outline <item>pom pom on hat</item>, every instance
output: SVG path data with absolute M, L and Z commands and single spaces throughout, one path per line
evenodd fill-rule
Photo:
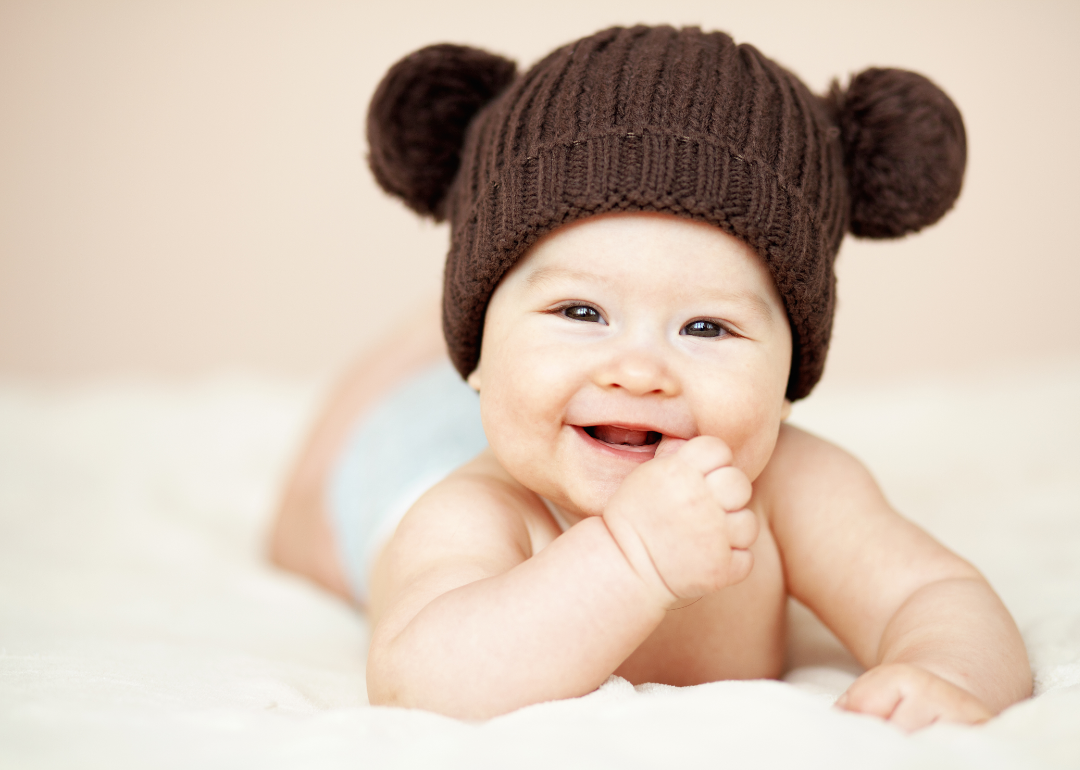
M 906 70 L 871 68 L 854 77 L 845 92 L 834 85 L 832 94 L 845 152 L 850 201 L 849 230 L 858 237 L 893 238 L 915 232 L 939 220 L 951 208 L 960 193 L 966 161 L 966 139 L 962 117 L 951 99 L 929 79 Z
M 375 177 L 384 190 L 399 197 L 417 213 L 439 220 L 445 219 L 445 197 L 460 165 L 465 132 L 476 113 L 502 91 L 514 78 L 517 69 L 513 62 L 485 51 L 459 45 L 441 44 L 421 49 L 399 61 L 388 72 L 376 90 L 368 112 L 367 135 L 370 149 L 368 161 Z

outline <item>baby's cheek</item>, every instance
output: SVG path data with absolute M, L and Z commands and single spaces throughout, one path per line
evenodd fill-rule
M 535 434 L 529 427 L 529 419 L 510 403 L 501 402 L 492 405 L 486 410 L 482 408 L 483 423 L 488 443 L 496 457 L 507 471 L 519 479 L 519 469 L 527 468 L 529 458 L 536 450 L 532 445 Z
M 556 442 L 551 422 L 538 413 L 535 404 L 530 408 L 527 399 L 520 400 L 515 396 L 496 398 L 493 393 L 487 404 L 482 397 L 481 408 L 485 432 L 490 447 L 495 457 L 507 473 L 517 481 L 533 491 L 546 496 L 544 490 L 551 486 L 550 476 Z
M 734 465 L 742 470 L 752 480 L 758 476 L 768 463 L 777 439 L 781 422 L 779 408 L 758 403 L 746 403 L 729 411 L 729 419 L 716 428 L 716 435 L 725 441 L 732 450 L 734 457 Z

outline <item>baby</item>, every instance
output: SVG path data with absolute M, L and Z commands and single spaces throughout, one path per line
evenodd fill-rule
M 867 237 L 899 237 L 939 220 L 959 195 L 965 162 L 964 124 L 950 99 L 924 77 L 902 70 L 870 69 L 822 99 L 756 49 L 699 29 L 608 29 L 556 50 L 520 77 L 507 60 L 475 49 L 441 44 L 414 53 L 391 68 L 376 93 L 369 117 L 370 162 L 380 184 L 417 211 L 452 224 L 441 320 L 452 366 L 432 364 L 443 350 L 425 314 L 403 315 L 401 333 L 354 372 L 317 427 L 289 486 L 273 538 L 273 558 L 364 604 L 374 623 L 367 678 L 371 703 L 418 707 L 466 718 L 486 718 L 537 702 L 586 694 L 614 673 L 631 681 L 689 685 L 725 679 L 775 678 L 783 674 L 786 604 L 791 595 L 814 611 L 867 669 L 838 701 L 840 708 L 881 716 L 910 731 L 940 720 L 979 723 L 1032 692 L 1031 674 L 1022 640 L 1008 612 L 978 571 L 893 511 L 862 464 L 842 450 L 785 422 L 793 401 L 808 395 L 822 374 L 835 304 L 833 265 L 844 231 Z

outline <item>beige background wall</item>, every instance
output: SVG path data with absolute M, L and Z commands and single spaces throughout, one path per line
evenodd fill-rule
M 1080 2 L 868 2 L 694 1 L 382 2 L 195 0 L 0 0 L 0 375 L 60 380 L 123 373 L 190 376 L 227 367 L 300 375 L 329 373 L 377 335 L 409 322 L 408 307 L 437 290 L 447 231 L 419 221 L 376 188 L 364 163 L 363 116 L 372 91 L 388 65 L 428 42 L 453 41 L 488 47 L 527 65 L 557 45 L 613 23 L 668 22 L 724 29 L 793 68 L 813 89 L 870 65 L 898 65 L 926 72 L 955 98 L 967 120 L 971 156 L 965 191 L 953 215 L 918 237 L 888 244 L 847 241 L 839 262 L 841 305 L 826 383 L 916 376 L 1080 356 L 1078 219 L 1080 214 Z

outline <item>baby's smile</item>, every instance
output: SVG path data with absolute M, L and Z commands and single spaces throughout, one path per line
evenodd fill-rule
M 584 428 L 585 432 L 593 438 L 606 444 L 637 448 L 654 445 L 660 441 L 662 434 L 656 431 L 644 429 L 638 429 L 614 425 L 597 425 Z

